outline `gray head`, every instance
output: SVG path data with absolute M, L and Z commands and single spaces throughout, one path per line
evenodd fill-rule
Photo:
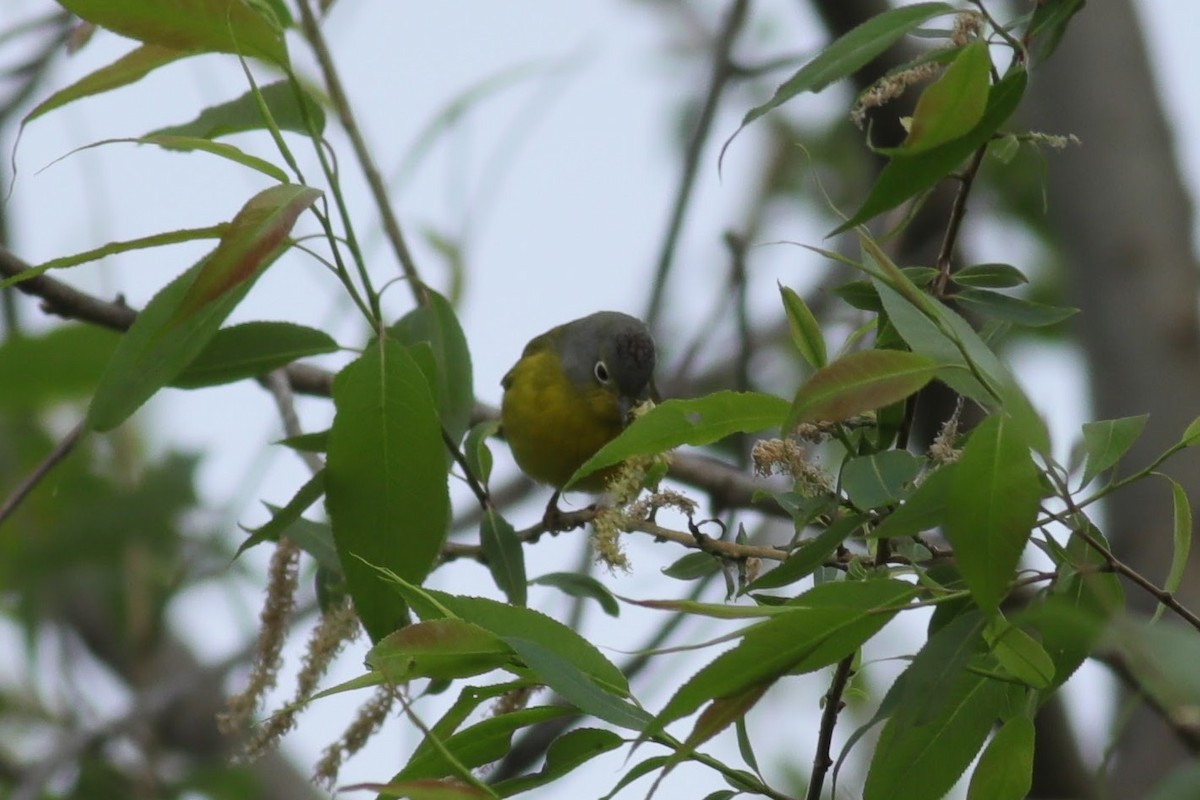
M 632 316 L 618 312 L 601 311 L 563 325 L 557 331 L 557 344 L 564 371 L 577 387 L 593 386 L 609 388 L 625 401 L 639 401 L 650 396 L 653 390 L 652 379 L 656 361 L 655 343 L 646 325 Z

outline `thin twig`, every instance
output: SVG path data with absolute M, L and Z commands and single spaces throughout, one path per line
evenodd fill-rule
M 19 484 L 0 507 L 0 527 L 20 505 L 46 475 L 72 452 L 85 431 L 84 424 L 79 422 L 56 446 L 25 480 Z
M 382 225 L 416 301 L 423 306 L 427 301 L 422 280 L 399 223 L 391 208 L 387 187 L 376 165 L 355 117 L 317 20 L 308 0 L 300 0 L 299 4 L 304 33 L 318 60 L 333 108 L 347 134 L 380 214 Z
M 805 800 L 820 800 L 826 774 L 833 764 L 831 753 L 833 732 L 840 711 L 844 705 L 842 697 L 849 680 L 853 672 L 852 668 L 854 653 L 842 659 L 836 666 L 829 690 L 825 696 L 825 703 L 820 723 L 817 748 L 814 757 L 812 772 Z
M 707 94 L 700 115 L 685 152 L 683 170 L 674 200 L 666 233 L 660 248 L 646 319 L 647 324 L 654 328 L 661 313 L 665 295 L 665 288 L 684 220 L 692 197 L 700 157 L 712 126 L 722 93 L 729 81 L 737 72 L 731 58 L 733 45 L 747 15 L 750 0 L 734 0 L 724 21 L 714 47 L 712 71 Z
M 441 434 L 445 445 L 455 461 L 463 472 L 464 478 L 479 503 L 481 508 L 484 513 L 494 510 L 494 506 L 487 490 L 474 474 L 462 452 L 446 430 L 442 427 Z
M 291 439 L 304 434 L 295 410 L 293 389 L 284 369 L 277 369 L 267 374 L 263 383 L 275 400 L 286 435 Z M 297 452 L 312 474 L 318 473 L 324 466 L 320 457 L 315 453 L 301 450 Z
M 977 174 L 989 145 L 985 143 L 976 150 L 966 169 L 960 177 L 960 186 L 953 202 L 945 234 L 935 264 L 938 273 L 934 286 L 934 296 L 940 298 L 944 297 L 950 279 L 953 255 L 966 211 L 967 201 Z

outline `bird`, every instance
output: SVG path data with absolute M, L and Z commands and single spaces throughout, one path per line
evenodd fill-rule
M 647 325 L 631 315 L 613 311 L 600 311 L 554 327 L 529 341 L 516 364 L 502 378 L 501 430 L 520 469 L 533 480 L 556 488 L 546 512 L 547 524 L 554 520 L 559 495 L 578 468 L 627 426 L 631 410 L 648 399 L 658 399 L 653 377 L 656 360 L 656 345 Z M 575 483 L 571 488 L 594 493 L 602 492 L 617 466 L 597 471 Z

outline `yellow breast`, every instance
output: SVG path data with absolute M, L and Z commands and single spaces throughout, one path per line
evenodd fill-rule
M 615 396 L 599 387 L 580 390 L 573 386 L 562 371 L 557 354 L 550 350 L 526 354 L 505 377 L 501 415 L 503 430 L 517 463 L 526 474 L 538 481 L 561 488 L 575 471 L 592 455 L 621 431 L 623 424 Z M 576 487 L 585 491 L 601 491 L 608 474 L 603 471 L 580 482 Z

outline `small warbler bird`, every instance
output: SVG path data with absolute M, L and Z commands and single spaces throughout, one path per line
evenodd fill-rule
M 557 488 L 547 510 L 547 519 L 552 518 L 561 489 L 581 465 L 625 428 L 632 408 L 656 395 L 653 378 L 656 356 L 655 343 L 645 323 L 623 313 L 603 311 L 560 325 L 530 340 L 519 359 L 502 380 L 504 390 L 500 423 L 518 466 L 531 478 Z M 584 491 L 601 492 L 615 468 L 596 472 L 572 486 Z

